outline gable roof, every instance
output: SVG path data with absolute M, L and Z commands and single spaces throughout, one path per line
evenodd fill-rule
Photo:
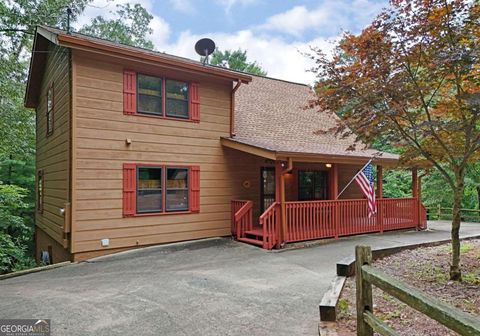
M 129 46 L 115 42 L 86 35 L 74 32 L 69 32 L 56 28 L 44 26 L 39 26 L 36 30 L 30 65 L 30 69 L 25 100 L 26 107 L 35 107 L 39 86 L 38 82 L 41 80 L 46 51 L 48 47 L 48 42 L 68 48 L 84 50 L 97 53 L 101 52 L 112 56 L 156 63 L 161 66 L 168 67 L 205 74 L 222 78 L 233 81 L 239 81 L 243 83 L 247 83 L 251 81 L 252 77 L 246 73 L 232 70 L 222 67 L 208 64 L 182 57 L 176 56 L 162 52 L 158 52 L 142 48 Z
M 235 105 L 235 136 L 223 139 L 223 143 L 228 146 L 233 147 L 233 143 L 241 144 L 273 153 L 278 157 L 305 157 L 312 156 L 317 158 L 321 156 L 327 159 L 344 158 L 352 161 L 365 162 L 374 156 L 378 157 L 374 161 L 395 164 L 398 160 L 398 155 L 380 152 L 372 149 L 366 149 L 365 145 L 355 140 L 355 135 L 344 138 L 331 133 L 321 134 L 317 131 L 327 130 L 334 126 L 339 118 L 335 113 L 328 111 L 319 111 L 318 107 L 308 108 L 308 103 L 315 98 L 313 90 L 306 85 L 263 77 L 253 76 L 252 82 L 248 85 L 243 85 L 237 90 Z M 351 146 L 356 144 L 356 150 L 346 150 Z

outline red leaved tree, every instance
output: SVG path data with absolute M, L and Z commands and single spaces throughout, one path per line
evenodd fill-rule
M 480 1 L 454 0 L 391 0 L 389 8 L 383 10 L 375 20 L 357 36 L 346 32 L 331 58 L 327 57 L 318 49 L 312 57 L 316 60 L 318 106 L 322 108 L 339 112 L 344 122 L 334 130 L 345 135 L 352 132 L 366 143 L 371 143 L 380 138 L 385 139 L 403 148 L 402 161 L 410 164 L 427 163 L 440 171 L 453 195 L 452 256 L 450 275 L 451 280 L 461 280 L 459 231 L 460 227 L 460 207 L 464 189 L 465 170 L 468 164 L 478 159 L 480 145 Z

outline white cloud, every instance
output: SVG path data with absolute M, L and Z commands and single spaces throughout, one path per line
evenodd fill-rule
M 117 0 L 113 2 L 109 0 L 94 0 L 92 3 L 88 4 L 85 10 L 75 23 L 73 28 L 78 29 L 86 24 L 90 23 L 93 18 L 100 15 L 107 19 L 112 19 L 115 15 L 114 13 L 117 5 L 121 4 L 132 3 L 128 0 Z M 153 15 L 153 19 L 150 23 L 150 26 L 154 32 L 149 37 L 156 46 L 165 44 L 170 34 L 170 28 L 168 23 L 161 17 L 153 13 L 154 0 L 137 0 L 134 2 L 142 5 L 147 11 Z
M 232 8 L 237 5 L 250 5 L 255 3 L 259 0 L 216 0 L 217 3 L 224 7 L 225 12 L 228 14 L 230 13 Z
M 154 44 L 156 49 L 171 54 L 198 60 L 199 56 L 194 51 L 195 42 L 202 37 L 211 37 L 221 50 L 241 48 L 247 50 L 249 61 L 256 61 L 268 72 L 268 76 L 291 81 L 312 84 L 315 79 L 315 74 L 306 71 L 314 65 L 312 60 L 301 54 L 310 52 L 310 46 L 319 47 L 328 54 L 333 50 L 333 42 L 339 39 L 339 26 L 349 29 L 352 25 L 351 20 L 355 21 L 357 25 L 363 26 L 369 22 L 379 10 L 381 5 L 370 0 L 358 0 L 350 1 L 344 0 L 332 1 L 326 0 L 313 10 L 309 10 L 303 6 L 296 6 L 285 12 L 267 18 L 263 24 L 232 33 L 216 32 L 200 35 L 185 31 L 181 32 L 177 39 L 171 42 L 170 26 L 162 17 L 155 15 L 151 23 L 152 33 L 150 37 Z M 108 12 L 115 9 L 116 4 L 129 2 L 126 0 L 117 0 L 114 4 L 107 0 L 94 0 L 93 5 L 88 7 L 76 26 L 77 27 L 89 22 L 95 15 L 103 15 L 109 18 Z M 216 0 L 223 5 L 226 11 L 237 5 L 249 5 L 259 0 Z M 138 0 L 150 13 L 153 13 L 154 0 Z M 305 32 L 311 30 L 315 31 L 319 37 L 305 41 L 301 38 Z M 178 0 L 170 0 L 184 5 L 190 1 Z M 294 39 L 286 39 L 285 33 Z M 329 39 L 323 36 L 332 36 Z
M 194 7 L 191 1 L 189 0 L 170 0 L 170 2 L 174 9 L 180 12 L 187 13 L 191 13 L 194 11 Z
M 188 31 L 181 33 L 177 41 L 171 44 L 167 44 L 157 47 L 161 50 L 171 54 L 182 56 L 198 60 L 199 56 L 195 53 L 194 48 L 195 42 L 199 39 L 206 36 L 212 38 L 220 49 L 236 49 L 240 47 L 247 50 L 248 60 L 255 61 L 264 68 L 268 72 L 268 76 L 286 80 L 308 84 L 313 84 L 315 77 L 313 73 L 305 71 L 313 67 L 313 62 L 301 53 L 309 51 L 309 46 L 315 46 L 320 47 L 328 53 L 332 49 L 333 45 L 328 40 L 321 38 L 316 39 L 306 42 L 297 42 L 289 43 L 281 39 L 267 36 L 258 36 L 250 30 L 243 30 L 233 34 L 215 33 L 200 35 L 195 35 Z
M 288 34 L 299 37 L 308 30 L 313 30 L 324 35 L 334 35 L 338 34 L 341 28 L 349 30 L 364 26 L 369 23 L 376 13 L 386 4 L 371 0 L 359 0 L 349 1 L 345 0 L 331 1 L 325 0 L 320 3 L 320 5 L 313 9 L 309 9 L 304 6 L 296 6 L 284 12 L 269 17 L 264 24 L 257 26 L 257 29 L 271 31 L 275 31 L 284 34 Z

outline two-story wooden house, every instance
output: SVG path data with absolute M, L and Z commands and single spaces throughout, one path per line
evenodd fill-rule
M 413 197 L 408 199 L 383 199 L 381 193 L 382 165 L 396 165 L 397 156 L 367 149 L 351 151 L 346 149 L 356 141 L 352 138 L 341 139 L 318 131 L 332 126 L 337 118 L 333 113 L 306 108 L 313 94 L 308 86 L 274 79 L 255 76 L 170 55 L 141 49 L 47 27 L 37 27 L 24 105 L 37 109 L 37 191 L 36 234 L 37 258 L 42 251 L 49 253 L 51 261 L 79 260 L 142 246 L 233 234 L 237 239 L 269 248 L 278 247 L 287 242 L 419 226 L 423 215 L 414 176 Z M 378 178 L 378 215 L 370 218 L 366 213 L 366 201 L 354 183 L 337 199 L 338 193 L 374 154 Z

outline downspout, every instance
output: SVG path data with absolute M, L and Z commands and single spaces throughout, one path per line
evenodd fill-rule
M 285 175 L 289 173 L 293 170 L 293 162 L 292 158 L 287 158 L 287 167 L 283 170 L 281 171 L 280 180 L 280 193 L 281 199 L 280 197 L 281 213 L 281 243 L 282 247 L 285 244 L 287 232 L 286 212 L 285 193 Z
M 237 83 L 233 89 L 231 93 L 231 100 L 230 119 L 230 136 L 233 137 L 235 136 L 235 94 L 241 84 L 241 80 L 238 80 Z

